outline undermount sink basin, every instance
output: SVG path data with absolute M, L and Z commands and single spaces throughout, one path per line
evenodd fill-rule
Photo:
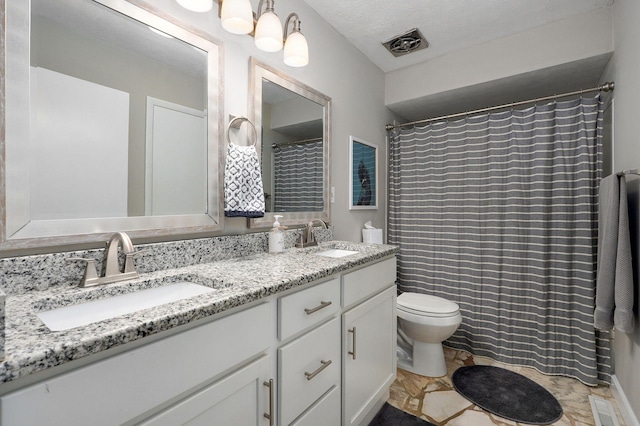
M 316 255 L 321 256 L 333 258 L 340 258 L 352 255 L 358 253 L 358 251 L 349 250 L 341 249 L 327 249 L 329 250 L 324 250 L 316 253 Z
M 215 291 L 213 289 L 205 286 L 188 282 L 179 282 L 171 284 L 107 298 L 63 307 L 41 312 L 37 315 L 51 331 L 62 331 L 146 309 L 168 303 Z

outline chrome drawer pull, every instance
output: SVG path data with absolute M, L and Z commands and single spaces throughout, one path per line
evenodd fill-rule
M 322 301 L 321 300 L 321 304 L 318 306 L 312 309 L 306 308 L 304 310 L 308 316 L 309 315 L 312 314 L 322 309 L 331 305 L 333 303 L 330 301 L 326 301 L 328 302 Z
M 273 414 L 274 410 L 273 391 L 273 379 L 268 380 L 270 381 L 266 381 L 262 384 L 269 388 L 269 413 L 264 413 L 263 416 L 269 420 L 269 426 L 273 426 L 274 424 L 274 419 Z
M 322 365 L 319 368 L 312 373 L 306 372 L 304 373 L 307 379 L 307 380 L 311 380 L 316 376 L 322 371 L 329 366 L 332 362 L 331 360 L 327 361 L 320 360 Z
M 355 325 L 352 329 L 348 329 L 348 332 L 353 334 L 353 350 L 348 352 L 349 355 L 352 355 L 353 360 L 356 360 L 356 329 Z

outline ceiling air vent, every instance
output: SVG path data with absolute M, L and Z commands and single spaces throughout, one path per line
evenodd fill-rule
M 428 47 L 428 43 L 424 37 L 418 29 L 414 28 L 400 35 L 395 36 L 382 44 L 396 57 L 420 50 Z

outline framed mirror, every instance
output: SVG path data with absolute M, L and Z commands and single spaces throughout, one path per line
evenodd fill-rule
M 329 155 L 331 132 L 331 99 L 318 91 L 251 57 L 250 64 L 249 117 L 259 130 L 258 147 L 261 159 L 266 211 L 264 218 L 250 219 L 250 227 L 267 227 L 272 225 L 275 213 L 283 216 L 280 222 L 286 225 L 305 224 L 314 218 L 330 222 L 330 204 Z
M 221 158 L 222 101 L 220 51 L 216 42 L 198 31 L 184 26 L 142 0 L 26 0 L 3 2 L 6 23 L 3 35 L 4 55 L 4 103 L 1 113 L 4 148 L 1 152 L 0 164 L 3 175 L 0 191 L 2 224 L 0 231 L 0 250 L 55 246 L 103 241 L 113 232 L 125 231 L 133 238 L 202 233 L 222 229 Z

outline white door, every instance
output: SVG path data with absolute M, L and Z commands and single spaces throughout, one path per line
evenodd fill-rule
M 149 97 L 147 97 L 147 125 L 145 191 L 145 215 L 154 215 L 206 214 L 207 209 L 207 160 L 206 115 L 204 111 L 199 111 L 176 104 Z

